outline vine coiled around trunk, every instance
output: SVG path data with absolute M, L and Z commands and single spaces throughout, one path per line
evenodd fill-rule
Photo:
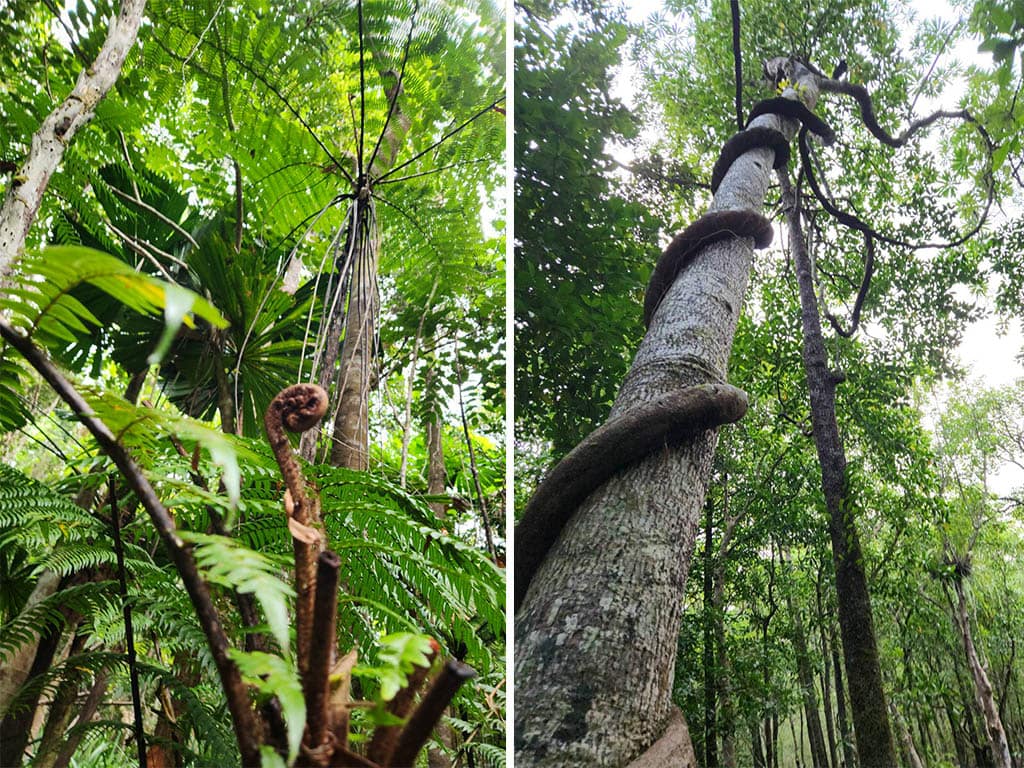
M 587 497 L 616 473 L 640 461 L 659 448 L 676 445 L 702 431 L 737 421 L 747 410 L 747 396 L 743 391 L 724 383 L 708 383 L 687 387 L 629 410 L 596 429 L 562 459 L 542 480 L 528 503 L 515 530 L 515 564 L 514 607 L 517 611 L 525 598 L 532 579 L 576 509 Z M 753 210 L 725 210 L 708 212 L 675 237 L 659 259 L 649 281 L 644 302 L 644 323 L 649 327 L 657 308 L 677 278 L 709 245 L 734 237 L 751 238 L 756 248 L 764 248 L 771 244 L 773 232 L 770 220 Z M 737 133 L 724 144 L 712 174 L 712 190 L 717 190 L 732 163 L 748 150 L 766 147 L 775 151 L 774 168 L 785 166 L 790 156 L 789 142 L 781 132 L 769 127 L 753 126 Z M 827 144 L 834 140 L 833 130 L 799 101 L 781 97 L 763 100 L 754 107 L 747 122 L 767 113 L 795 118 Z

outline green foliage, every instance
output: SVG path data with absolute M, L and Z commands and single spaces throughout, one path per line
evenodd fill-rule
M 380 638 L 380 647 L 375 666 L 357 666 L 353 671 L 353 675 L 376 681 L 381 701 L 390 701 L 403 688 L 408 684 L 408 677 L 415 667 L 425 667 L 429 665 L 432 646 L 430 638 L 412 633 L 393 633 Z
M 612 69 L 618 65 L 630 32 L 618 9 L 589 5 L 576 15 L 558 13 L 569 5 L 525 5 L 519 20 L 516 47 L 515 303 L 517 432 L 524 438 L 550 441 L 558 458 L 604 420 L 642 329 L 639 310 L 642 288 L 656 257 L 660 218 L 625 194 L 611 178 L 615 163 L 605 147 L 611 142 L 629 142 L 639 130 L 635 116 L 610 93 Z
M 164 313 L 167 333 L 173 333 L 183 321 L 190 326 L 194 324 L 189 313 L 221 327 L 224 322 L 217 310 L 204 299 L 135 271 L 127 264 L 107 254 L 81 247 L 55 246 L 19 263 L 19 286 L 7 289 L 8 297 L 0 299 L 0 306 L 10 313 L 12 325 L 46 347 L 58 351 L 78 342 L 79 336 L 88 332 L 87 324 L 99 327 L 101 321 L 75 296 L 75 289 L 87 285 L 97 288 L 125 306 L 141 314 Z M 27 415 L 20 398 L 19 366 L 5 342 L 0 351 L 0 420 L 0 429 L 10 430 L 22 425 Z
M 293 762 L 297 754 L 301 743 L 306 716 L 306 707 L 297 668 L 291 660 L 269 654 L 257 652 L 244 653 L 232 649 L 230 656 L 239 667 L 244 681 L 253 686 L 264 696 L 276 696 L 281 705 L 282 712 L 288 732 L 288 765 Z
M 294 590 L 280 579 L 281 563 L 240 545 L 235 541 L 226 537 L 182 531 L 178 534 L 182 539 L 195 545 L 193 553 L 206 581 L 235 590 L 241 594 L 253 594 L 260 603 L 272 634 L 287 658 L 291 658 L 289 636 L 289 622 L 286 599 L 294 596 Z

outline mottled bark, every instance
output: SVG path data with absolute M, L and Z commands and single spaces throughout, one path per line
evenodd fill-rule
M 663 733 L 674 712 L 670 700 L 684 587 L 717 440 L 717 430 L 707 430 L 672 448 L 664 449 L 610 478 L 579 506 L 536 573 L 515 622 L 517 699 L 531 705 L 516 708 L 516 764 L 519 768 L 567 766 L 621 766 L 640 753 Z M 722 381 L 752 262 L 752 239 L 736 238 L 707 247 L 677 279 L 660 304 L 613 407 L 611 419 L 683 387 Z M 758 148 L 745 153 L 732 165 L 715 196 L 712 208 L 761 211 L 774 157 L 772 149 Z M 794 134 L 796 122 L 765 114 L 756 122 Z
M 445 493 L 447 479 L 442 440 L 442 423 L 439 416 L 431 414 L 425 423 L 426 441 L 428 460 L 428 494 L 433 496 Z M 443 518 L 447 506 L 442 502 L 430 502 L 430 507 L 437 518 Z
M 855 503 L 847 481 L 845 452 L 839 433 L 835 408 L 836 379 L 829 367 L 821 327 L 817 301 L 797 203 L 784 171 L 779 176 L 789 196 L 787 215 L 790 244 L 799 286 L 803 332 L 803 356 L 810 397 L 812 426 L 822 475 L 822 488 L 828 514 L 835 570 L 839 618 L 858 756 L 862 768 L 891 768 L 897 761 L 883 688 L 870 600 L 855 518 Z
M 46 118 L 33 136 L 28 157 L 9 186 L 0 209 L 0 285 L 4 284 L 16 258 L 24 246 L 27 235 L 39 211 L 49 180 L 59 165 L 67 146 L 81 128 L 91 120 L 98 104 L 118 80 L 124 60 L 135 43 L 145 8 L 145 0 L 124 0 L 117 17 L 113 18 L 102 48 L 93 64 L 81 72 L 71 93 Z

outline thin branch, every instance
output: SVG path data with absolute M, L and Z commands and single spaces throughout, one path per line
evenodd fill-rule
M 137 196 L 133 196 L 108 183 L 109 189 L 122 198 L 131 202 L 155 216 L 181 236 L 187 240 L 194 248 L 199 249 L 200 246 L 190 233 L 155 208 L 146 203 Z
M 366 165 L 366 172 L 370 172 L 388 129 L 394 111 L 397 105 L 404 81 L 404 74 L 411 45 L 411 40 L 416 23 L 416 18 L 419 8 L 419 0 L 414 0 L 414 7 L 410 22 L 408 36 L 404 47 L 402 60 L 393 97 L 389 99 L 389 109 L 382 129 L 377 139 L 369 161 Z M 360 39 L 362 43 L 362 33 Z
M 735 105 L 737 124 L 737 130 L 743 131 L 744 125 L 742 102 L 742 65 L 740 31 L 740 9 L 738 0 L 730 0 L 730 4 L 732 31 L 732 46 L 734 62 L 735 84 Z
M 858 328 L 863 305 L 868 293 L 874 269 L 875 254 L 874 237 L 869 233 L 864 233 L 866 254 L 865 252 L 864 271 L 862 281 L 855 300 L 850 320 L 851 324 L 849 329 L 844 329 L 836 317 L 826 309 L 824 315 L 836 332 L 844 338 L 851 338 Z
M 475 452 L 469 430 L 463 399 L 462 377 L 459 348 L 456 343 L 455 354 L 456 372 L 459 382 L 457 387 L 460 413 L 464 436 L 469 454 L 471 474 L 473 478 L 487 545 L 492 562 L 499 564 L 494 544 L 488 515 L 484 500 L 475 457 Z
M 418 153 L 408 160 L 394 167 L 380 177 L 377 181 L 378 184 L 385 179 L 429 153 L 448 139 L 461 131 L 488 112 L 493 110 L 496 106 L 504 101 L 505 97 L 502 95 L 490 104 L 485 107 L 444 135 L 430 146 Z
M 96 105 L 115 84 L 126 56 L 135 43 L 145 7 L 145 0 L 124 0 L 118 16 L 111 21 L 107 37 L 94 63 L 80 73 L 74 88 L 65 100 L 46 117 L 32 138 L 31 149 L 19 175 L 19 183 L 10 183 L 0 209 L 0 282 L 8 275 L 18 254 L 23 248 L 29 230 L 37 215 L 50 179 L 60 163 L 67 146 L 81 128 L 92 119 Z
M 445 165 L 429 170 L 383 181 L 376 182 L 375 186 L 390 184 L 430 175 L 452 168 L 460 167 L 473 164 L 488 163 L 493 162 L 485 157 L 471 160 L 458 162 Z
M 208 589 L 199 572 L 191 551 L 177 535 L 174 522 L 147 479 L 124 447 L 116 439 L 106 424 L 94 416 L 92 408 L 32 340 L 23 336 L 0 318 L 0 335 L 24 356 L 26 360 L 71 408 L 96 440 L 100 447 L 115 463 L 139 501 L 147 511 L 187 590 L 217 667 L 230 712 L 243 763 L 248 766 L 260 764 L 259 743 L 259 726 L 249 703 L 248 694 L 237 667 L 228 655 L 229 643 Z
M 117 487 L 112 475 L 109 481 L 109 496 L 114 545 L 118 571 L 119 588 L 122 604 L 125 638 L 125 644 L 130 680 L 131 697 L 134 717 L 134 730 L 140 768 L 147 768 L 146 747 L 136 653 L 132 620 L 132 613 L 128 593 L 124 557 L 124 548 L 121 534 L 120 511 L 117 501 Z
M 357 164 L 358 186 L 364 184 L 364 172 L 368 174 L 368 166 L 364 166 L 363 162 L 365 125 L 365 103 L 366 99 L 365 86 L 364 34 L 363 13 L 363 0 L 357 0 L 359 55 L 360 99 L 360 127 L 358 141 Z

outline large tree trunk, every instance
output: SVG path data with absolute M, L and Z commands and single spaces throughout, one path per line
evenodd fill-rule
M 978 655 L 974 643 L 962 580 L 957 578 L 953 581 L 957 599 L 955 610 L 955 620 L 959 630 L 974 688 L 975 700 L 984 722 L 984 727 L 995 768 L 1013 768 L 1006 734 L 1000 717 L 993 690 L 985 668 Z
M 847 482 L 845 453 L 839 433 L 835 409 L 836 379 L 829 367 L 821 328 L 816 297 L 797 204 L 789 187 L 790 203 L 786 214 L 792 254 L 799 285 L 804 340 L 803 357 L 809 389 L 813 432 L 822 473 L 822 486 L 829 517 L 829 527 L 834 559 L 839 619 L 858 755 L 862 768 L 891 768 L 897 761 L 883 688 L 871 607 L 860 545 L 854 518 L 854 502 Z M 784 172 L 779 174 L 785 186 L 789 188 L 788 176 Z
M 713 428 L 651 455 L 608 479 L 578 507 L 534 575 L 515 622 L 517 699 L 530 704 L 516 710 L 516 765 L 522 768 L 537 766 L 622 766 L 640 754 L 661 735 L 674 712 L 671 693 L 684 588 L 718 435 Z M 722 381 L 752 264 L 752 239 L 734 238 L 705 248 L 677 279 L 662 301 L 613 407 L 610 419 L 685 387 Z M 770 148 L 747 151 L 733 163 L 713 200 L 712 210 L 736 209 L 761 212 L 774 155 Z M 777 128 L 792 138 L 796 121 L 765 114 L 754 123 Z

